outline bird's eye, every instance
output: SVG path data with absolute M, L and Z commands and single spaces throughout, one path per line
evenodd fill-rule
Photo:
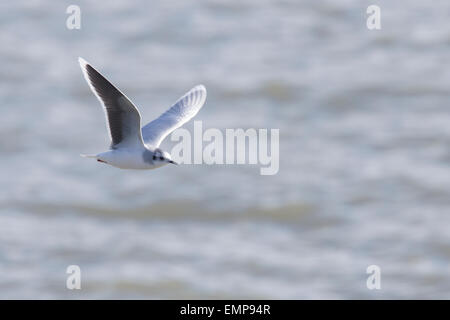
M 164 157 L 160 156 L 160 160 L 164 160 Z
M 153 160 L 156 160 L 156 156 L 154 154 L 153 156 Z

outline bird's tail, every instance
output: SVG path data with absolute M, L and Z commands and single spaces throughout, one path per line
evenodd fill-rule
M 97 158 L 97 155 L 93 154 L 80 154 L 81 157 L 90 158 Z

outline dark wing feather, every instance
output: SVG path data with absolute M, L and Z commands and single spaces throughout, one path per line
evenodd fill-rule
M 78 58 L 84 75 L 91 89 L 103 105 L 106 114 L 111 140 L 111 148 L 139 146 L 143 144 L 141 130 L 141 118 L 139 112 L 132 102 L 119 90 L 82 58 Z

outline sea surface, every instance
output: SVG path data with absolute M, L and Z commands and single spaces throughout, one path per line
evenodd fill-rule
M 381 9 L 381 30 L 366 29 L 367 8 L 373 1 L 260 0 L 166 1 L 36 1 L 21 0 L 0 2 L 0 299 L 111 299 L 257 298 L 272 299 L 337 299 L 450 298 L 450 1 L 376 1 Z M 202 82 L 208 90 L 207 103 L 194 120 L 201 120 L 204 128 L 279 129 L 279 172 L 275 175 L 260 175 L 260 165 L 192 165 L 168 166 L 152 171 L 121 170 L 80 157 L 80 153 L 104 152 L 109 144 L 102 108 L 83 79 L 77 60 L 80 55 L 95 66 L 137 104 L 145 123 L 154 119 L 190 88 Z M 71 30 L 66 27 L 67 7 L 74 3 L 81 7 L 81 30 Z M 81 290 L 66 289 L 67 266 L 78 265 L 81 270 Z M 381 289 L 369 290 L 366 284 L 370 264 L 380 267 Z M 169 152 L 174 144 L 168 137 L 161 147 Z M 184 127 L 192 132 L 192 122 Z

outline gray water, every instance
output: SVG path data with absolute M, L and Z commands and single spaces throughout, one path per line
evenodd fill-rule
M 382 30 L 370 31 L 366 28 L 366 9 L 370 1 L 258 1 L 112 1 L 106 2 L 76 1 L 82 10 L 81 30 L 66 29 L 66 7 L 74 2 L 22 1 L 0 3 L 0 226 L 0 298 L 170 298 L 285 298 L 289 299 L 336 298 L 450 298 L 450 176 L 449 172 L 450 112 L 450 3 L 446 1 L 376 1 L 381 8 Z M 152 171 L 124 171 L 79 157 L 80 153 L 104 152 L 109 143 L 102 109 L 84 81 L 76 59 L 80 55 L 101 70 L 139 106 L 145 122 L 152 120 L 192 86 L 202 82 L 208 89 L 207 103 L 195 119 L 210 128 L 278 128 L 280 132 L 280 171 L 274 176 L 261 176 L 256 165 L 196 165 L 168 166 Z M 66 267 L 79 264 L 82 274 L 81 290 L 66 289 Z M 373 263 L 381 268 L 381 290 L 366 289 L 366 268 Z M 169 138 L 162 147 L 170 151 Z

